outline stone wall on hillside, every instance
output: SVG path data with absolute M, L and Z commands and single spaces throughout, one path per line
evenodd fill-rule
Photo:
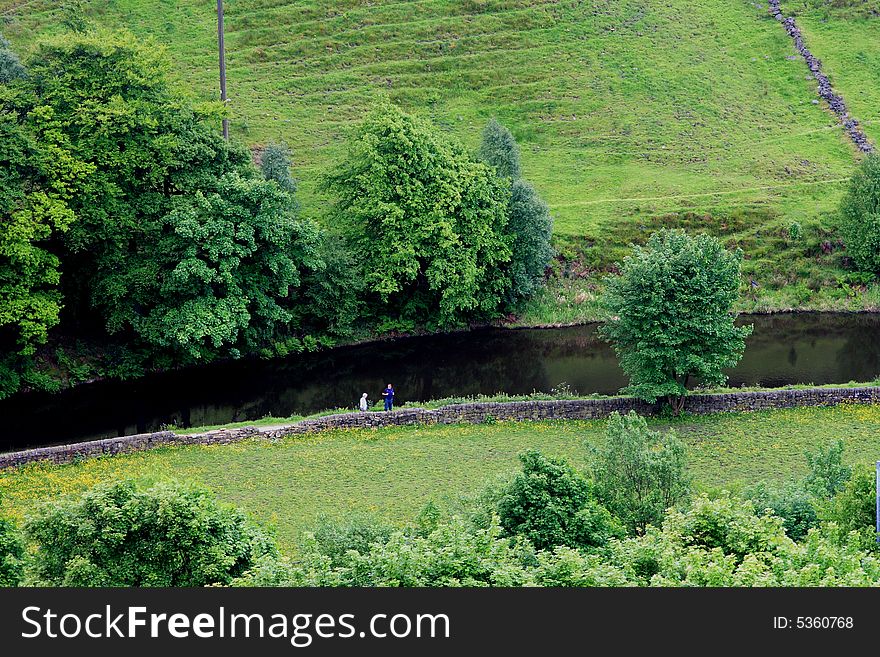
M 352 412 L 305 420 L 285 427 L 261 430 L 255 427 L 223 429 L 197 434 L 182 435 L 167 431 L 27 450 L 0 455 L 0 469 L 42 460 L 63 463 L 83 458 L 136 451 L 169 445 L 229 443 L 255 437 L 275 439 L 293 435 L 337 429 L 367 429 L 391 426 L 426 424 L 485 423 L 491 421 L 569 420 L 605 418 L 614 411 L 625 413 L 633 410 L 643 415 L 654 415 L 660 410 L 660 404 L 650 404 L 627 396 L 603 399 L 544 400 L 512 402 L 456 404 L 434 409 L 411 408 L 388 412 Z M 829 406 L 843 403 L 880 404 L 880 387 L 857 388 L 818 388 L 690 395 L 686 400 L 685 412 L 697 414 L 763 410 L 807 406 Z

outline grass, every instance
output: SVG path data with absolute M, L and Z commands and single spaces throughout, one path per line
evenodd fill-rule
M 226 4 L 227 53 L 233 136 L 255 146 L 282 139 L 292 147 L 304 214 L 324 220 L 328 200 L 317 191 L 317 179 L 343 157 L 345 136 L 376 99 L 384 97 L 434 120 L 439 128 L 475 148 L 485 121 L 494 115 L 511 128 L 521 145 L 524 171 L 551 205 L 560 260 L 546 291 L 525 305 L 516 321 L 520 325 L 572 324 L 597 319 L 602 275 L 627 253 L 627 246 L 663 226 L 711 233 L 745 252 L 743 310 L 763 312 L 784 309 L 880 309 L 880 286 L 849 289 L 838 284 L 846 260 L 836 234 L 836 207 L 858 157 L 833 115 L 816 101 L 815 83 L 782 27 L 768 15 L 765 4 L 742 0 L 596 0 L 576 3 L 551 0 L 238 0 Z M 875 46 L 880 36 L 880 19 L 864 19 L 866 3 L 838 11 L 817 0 L 784 3 L 786 12 L 796 13 L 811 47 L 870 135 L 880 139 L 880 57 Z M 165 44 L 185 85 L 200 98 L 217 97 L 215 5 L 201 0 L 92 0 L 86 4 L 89 19 L 106 26 L 123 26 Z M 21 52 L 33 46 L 33 36 L 62 30 L 62 4 L 49 0 L 0 0 L 1 29 Z M 790 239 L 791 223 L 799 223 L 803 237 Z
M 77 493 L 96 483 L 126 476 L 146 480 L 168 477 L 209 485 L 220 498 L 244 508 L 261 521 L 275 525 L 282 548 L 293 550 L 300 535 L 322 512 L 338 516 L 350 510 L 373 511 L 399 523 L 411 519 L 428 500 L 442 501 L 478 491 L 488 479 L 516 470 L 518 452 L 535 447 L 548 454 L 567 457 L 580 466 L 586 465 L 585 443 L 599 445 L 604 439 L 605 421 L 505 423 L 335 431 L 272 442 L 256 439 L 230 445 L 167 447 L 139 453 L 92 459 L 66 465 L 34 464 L 0 473 L 0 494 L 5 512 L 20 519 L 46 500 Z M 843 405 L 830 408 L 803 408 L 761 412 L 684 417 L 674 421 L 653 419 L 649 422 L 658 429 L 672 427 L 687 441 L 692 472 L 699 488 L 737 490 L 761 480 L 779 482 L 803 475 L 806 468 L 804 452 L 838 438 L 846 442 L 845 460 L 851 463 L 872 463 L 880 452 L 880 406 Z

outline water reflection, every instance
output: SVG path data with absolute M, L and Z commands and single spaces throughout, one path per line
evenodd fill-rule
M 526 394 L 534 390 L 547 391 L 563 382 L 581 392 L 616 393 L 626 382 L 611 348 L 598 338 L 596 325 L 546 330 L 484 330 L 454 335 L 407 339 L 340 349 L 329 353 L 269 362 L 247 361 L 155 376 L 133 383 L 103 382 L 55 395 L 25 395 L 0 403 L 1 429 L 0 450 L 114 436 L 158 429 L 163 424 L 190 426 L 249 420 L 269 415 L 284 416 L 340 406 L 354 406 L 363 391 L 375 401 L 386 382 L 394 383 L 400 401 L 496 393 Z M 756 325 L 741 364 L 730 373 L 730 385 L 783 385 L 791 383 L 827 383 L 874 379 L 880 372 L 880 315 L 825 314 L 792 314 L 745 317 L 744 322 Z

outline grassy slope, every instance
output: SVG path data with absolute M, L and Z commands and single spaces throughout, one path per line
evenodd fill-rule
M 282 546 L 291 550 L 302 530 L 309 527 L 319 513 L 341 514 L 351 509 L 374 511 L 397 521 L 410 520 L 425 502 L 478 491 L 489 478 L 516 469 L 516 454 L 532 446 L 550 454 L 567 456 L 580 466 L 586 462 L 584 443 L 600 444 L 604 436 L 604 421 L 585 421 L 391 428 L 375 431 L 339 431 L 271 443 L 262 441 L 219 446 L 186 446 L 91 460 L 65 466 L 33 465 L 0 474 L 0 496 L 5 510 L 21 518 L 41 501 L 76 492 L 96 483 L 121 476 L 142 478 L 169 477 L 207 484 L 223 499 L 241 506 L 263 521 L 275 523 Z M 676 421 L 675 428 L 689 443 L 691 467 L 698 485 L 703 488 L 729 487 L 734 490 L 761 480 L 782 481 L 802 475 L 805 469 L 804 453 L 829 440 L 845 439 L 847 461 L 861 463 L 873 462 L 880 447 L 880 406 L 843 406 L 832 408 L 793 409 L 768 412 L 700 416 Z
M 859 8 L 804 9 L 802 2 L 788 2 L 783 5 L 784 9 L 794 15 L 808 43 L 821 59 L 825 71 L 835 88 L 845 99 L 852 115 L 859 119 L 867 135 L 876 143 L 880 143 L 880 49 L 880 17 L 865 18 Z M 873 11 L 880 11 L 880 4 L 874 3 Z
M 344 135 L 375 99 L 383 95 L 434 120 L 442 128 L 475 147 L 484 121 L 494 114 L 511 127 L 523 147 L 524 169 L 550 203 L 562 241 L 578 238 L 573 253 L 582 253 L 583 264 L 525 310 L 523 323 L 568 322 L 595 318 L 596 272 L 623 256 L 628 243 L 663 225 L 705 229 L 744 249 L 746 274 L 760 285 L 742 309 L 875 307 L 878 295 L 851 300 L 835 291 L 841 254 L 821 254 L 818 243 L 835 237 L 833 212 L 856 157 L 830 112 L 814 104 L 815 87 L 785 32 L 757 4 L 743 0 L 595 0 L 588 2 L 541 0 L 232 0 L 227 3 L 227 41 L 233 134 L 253 144 L 282 138 L 292 145 L 306 213 L 320 218 L 326 203 L 316 192 L 316 178 L 344 153 Z M 187 85 L 204 98 L 216 95 L 216 34 L 214 4 L 198 0 L 90 0 L 90 15 L 104 25 L 122 25 L 165 42 Z M 0 0 L 0 11 L 10 20 L 3 30 L 19 49 L 26 50 L 33 34 L 60 30 L 59 3 L 43 0 Z M 848 47 L 831 37 L 814 48 L 820 58 Z M 856 86 L 879 79 L 876 67 L 865 66 L 856 73 Z M 788 224 L 800 221 L 805 236 L 797 242 L 786 239 Z

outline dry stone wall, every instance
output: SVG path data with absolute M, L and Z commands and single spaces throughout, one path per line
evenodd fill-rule
M 457 404 L 435 409 L 406 409 L 389 412 L 356 412 L 332 415 L 302 421 L 285 427 L 266 430 L 250 427 L 217 430 L 199 434 L 182 435 L 167 431 L 28 450 L 0 455 L 0 469 L 42 460 L 63 463 L 83 458 L 136 451 L 170 445 L 195 444 L 224 444 L 255 437 L 275 439 L 293 435 L 337 429 L 362 429 L 419 424 L 484 423 L 490 421 L 573 420 L 605 418 L 614 411 L 625 413 L 633 410 L 643 415 L 654 415 L 660 410 L 660 404 L 651 404 L 632 398 L 619 397 L 604 399 L 550 400 L 514 402 Z M 857 388 L 819 388 L 691 395 L 686 399 L 685 411 L 696 414 L 749 411 L 808 406 L 829 406 L 843 403 L 880 404 L 880 387 Z
M 863 152 L 872 152 L 874 148 L 861 128 L 857 119 L 849 115 L 847 107 L 842 97 L 834 92 L 829 79 L 823 72 L 821 62 L 807 47 L 802 34 L 793 17 L 785 17 L 781 9 L 779 0 L 769 0 L 769 10 L 772 16 L 781 23 L 793 41 L 796 49 L 804 59 L 818 84 L 817 94 L 827 102 L 829 107 L 837 116 L 849 137 L 858 149 Z

